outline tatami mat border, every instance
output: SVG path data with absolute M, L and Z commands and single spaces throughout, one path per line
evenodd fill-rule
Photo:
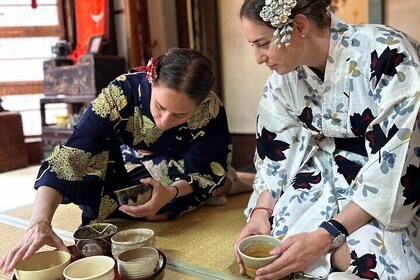
M 5 214 L 0 214 L 0 223 L 6 224 L 17 228 L 24 229 L 28 228 L 29 224 L 29 221 L 24 219 L 19 218 Z M 74 243 L 73 234 L 73 233 L 57 228 L 53 228 L 54 231 L 63 241 L 71 243 Z
M 167 262 L 167 268 L 171 270 L 179 272 L 193 277 L 197 277 L 198 279 L 209 280 L 218 280 L 216 279 L 225 280 L 243 280 L 245 277 L 238 277 L 228 274 L 193 265 L 176 260 L 168 259 Z
M 32 207 L 33 205 L 33 203 L 28 203 L 30 204 L 26 204 L 22 205 L 12 208 L 0 211 L 0 215 L 6 213 L 15 211 L 23 209 L 28 207 Z

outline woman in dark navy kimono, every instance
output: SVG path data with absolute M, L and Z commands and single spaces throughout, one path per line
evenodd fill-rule
M 147 66 L 134 72 L 120 76 L 110 83 L 88 107 L 74 128 L 74 132 L 65 145 L 57 146 L 50 157 L 42 164 L 36 182 L 37 196 L 31 220 L 31 225 L 20 244 L 16 246 L 0 264 L 4 271 L 10 271 L 23 258 L 27 258 L 45 244 L 64 250 L 67 248 L 60 238 L 52 231 L 50 222 L 57 208 L 60 203 L 75 203 L 83 209 L 82 220 L 83 224 L 102 221 L 110 217 L 145 217 L 149 219 L 172 219 L 199 206 L 213 196 L 222 193 L 231 159 L 232 149 L 225 111 L 220 100 L 211 90 L 214 80 L 211 62 L 199 52 L 191 49 L 173 48 L 156 60 L 151 59 Z M 150 201 L 140 206 L 118 206 L 114 191 L 128 186 L 145 177 L 150 177 L 141 180 L 153 187 L 153 193 Z M 121 150 L 124 155 L 135 155 L 134 160 L 127 158 L 124 162 Z M 134 170 L 134 176 L 130 176 L 127 170 Z

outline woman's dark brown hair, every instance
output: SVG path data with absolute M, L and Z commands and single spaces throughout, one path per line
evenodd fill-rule
M 212 68 L 212 63 L 207 57 L 197 50 L 185 48 L 172 48 L 167 51 L 167 53 L 157 58 L 156 67 L 157 78 L 155 82 L 159 86 L 164 86 L 173 90 L 187 94 L 191 99 L 196 101 L 198 105 L 208 96 L 215 80 Z
M 291 18 L 298 14 L 302 14 L 314 20 L 318 27 L 323 28 L 330 26 L 330 18 L 327 7 L 331 4 L 331 0 L 297 0 L 297 4 L 295 8 L 292 9 Z M 265 0 L 245 0 L 241 7 L 240 14 L 240 19 L 246 18 L 259 21 L 263 24 L 271 28 L 276 29 L 269 23 L 271 22 L 266 22 L 260 17 L 260 13 L 265 4 Z

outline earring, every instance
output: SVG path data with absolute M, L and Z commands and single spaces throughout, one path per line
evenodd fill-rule
M 307 36 L 304 34 L 302 34 L 301 37 L 304 38 Z

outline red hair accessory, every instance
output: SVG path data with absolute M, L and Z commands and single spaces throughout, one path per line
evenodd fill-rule
M 147 74 L 146 76 L 150 84 L 151 82 L 151 84 L 157 79 L 156 66 L 156 59 L 154 58 L 150 58 L 147 64 L 146 68 Z

